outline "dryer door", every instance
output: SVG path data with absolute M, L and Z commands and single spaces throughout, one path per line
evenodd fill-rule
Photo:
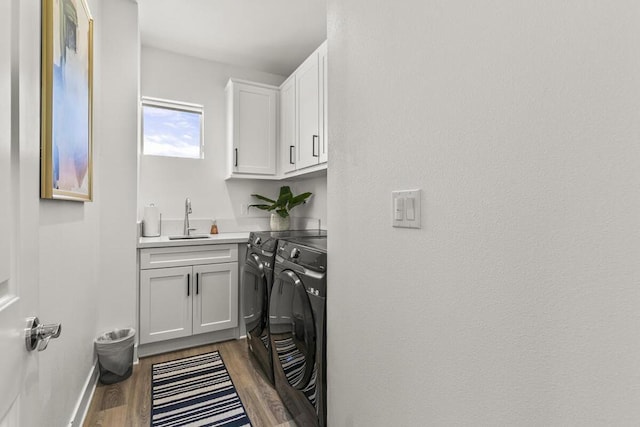
M 270 317 L 270 331 L 274 347 L 280 366 L 273 369 L 282 369 L 290 386 L 305 391 L 310 384 L 315 365 L 316 343 L 316 333 L 313 312 L 305 287 L 297 275 L 292 270 L 284 270 L 276 278 L 271 296 Z
M 243 307 L 244 319 L 247 331 L 252 335 L 258 337 L 266 332 L 267 319 L 268 313 L 267 309 L 268 299 L 268 283 L 263 264 L 257 254 L 249 253 L 245 263 L 242 282 L 243 290 Z

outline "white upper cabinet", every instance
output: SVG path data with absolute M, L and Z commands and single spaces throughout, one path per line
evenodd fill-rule
M 296 170 L 296 134 L 297 130 L 296 109 L 296 81 L 293 75 L 284 82 L 280 88 L 280 157 L 281 173 L 286 174 Z
M 326 41 L 316 50 L 312 53 L 280 87 L 281 94 L 280 119 L 280 173 L 286 177 L 293 176 L 325 169 L 328 156 L 327 119 L 327 46 Z
M 295 75 L 297 108 L 298 112 L 297 153 L 296 163 L 297 169 L 305 168 L 319 163 L 319 147 L 320 143 L 319 138 L 321 124 L 320 119 L 320 80 L 318 52 L 316 51 L 296 70 Z
M 229 176 L 248 175 L 256 175 L 260 177 L 270 176 L 275 177 L 276 173 L 277 110 L 278 87 L 233 79 L 230 79 L 226 87 L 227 97 L 227 124 Z
M 276 180 L 319 171 L 326 170 L 328 157 L 328 126 L 327 41 L 311 54 L 279 88 L 263 84 L 234 79 L 230 79 L 226 87 L 228 108 L 227 117 L 229 178 L 246 178 Z
M 318 49 L 319 59 L 320 81 L 320 102 L 321 108 L 320 145 L 320 163 L 326 163 L 328 160 L 328 67 L 327 42 L 325 41 Z

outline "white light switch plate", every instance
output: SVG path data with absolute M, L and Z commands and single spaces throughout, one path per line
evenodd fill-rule
M 392 226 L 402 228 L 421 228 L 421 189 L 416 189 L 414 190 L 392 191 Z

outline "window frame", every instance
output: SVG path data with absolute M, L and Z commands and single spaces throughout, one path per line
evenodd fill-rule
M 143 96 L 140 99 L 140 154 L 143 156 L 148 156 L 165 157 L 179 159 L 201 160 L 205 158 L 204 122 L 205 121 L 204 106 L 200 104 L 190 103 L 179 101 Z M 200 134 L 199 157 L 193 157 L 171 156 L 156 154 L 145 154 L 145 145 L 144 141 L 145 137 L 144 124 L 144 106 L 160 108 L 177 111 L 184 112 L 196 113 L 200 115 Z

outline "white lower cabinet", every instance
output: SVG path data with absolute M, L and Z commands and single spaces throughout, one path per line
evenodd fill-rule
M 196 292 L 193 298 L 193 334 L 218 331 L 238 326 L 238 263 L 226 263 L 222 264 L 203 265 L 193 267 L 196 280 Z
M 141 271 L 140 282 L 140 342 L 144 344 L 164 340 L 188 336 L 192 335 L 192 322 L 193 300 L 190 294 L 190 276 L 192 272 L 192 267 L 174 267 Z
M 202 262 L 211 262 L 211 250 L 190 247 L 147 249 L 141 250 L 141 260 L 161 257 L 170 264 L 196 264 L 171 267 L 155 268 L 144 268 L 154 264 L 141 262 L 140 279 L 139 334 L 140 343 L 145 344 L 210 332 L 214 332 L 238 327 L 238 278 L 237 245 L 226 245 L 228 250 L 216 248 L 217 252 L 228 254 L 218 259 L 233 261 L 202 264 Z

